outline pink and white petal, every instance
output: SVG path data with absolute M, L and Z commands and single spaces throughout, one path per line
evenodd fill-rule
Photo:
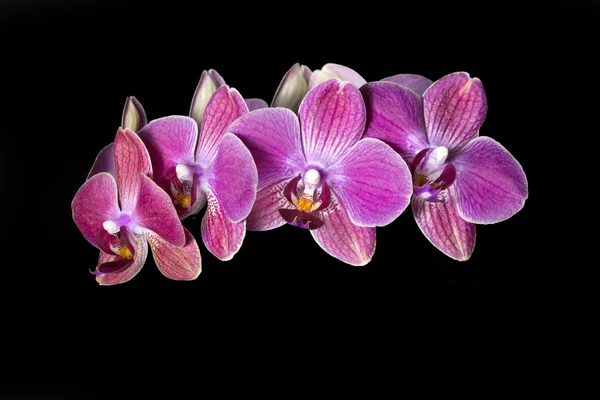
M 210 192 L 206 192 L 208 206 L 201 224 L 201 232 L 203 241 L 207 249 L 216 257 L 222 261 L 228 261 L 238 252 L 244 240 L 246 229 L 246 224 L 245 220 L 235 223 L 228 218 L 219 204 L 215 196 Z
M 447 75 L 434 83 L 424 93 L 423 100 L 425 124 L 429 143 L 436 146 L 445 146 L 451 150 L 461 148 L 478 135 L 478 131 L 485 119 L 488 107 L 485 92 L 481 82 L 478 78 L 471 78 L 467 72 L 458 72 Z
M 201 128 L 198 145 L 196 151 L 196 161 L 207 164 L 211 164 L 216 155 L 218 147 L 222 139 L 232 122 L 241 116 L 248 113 L 248 108 L 244 100 L 240 94 L 236 89 L 230 89 L 227 85 L 219 87 L 208 103 Z
M 348 264 L 355 266 L 363 266 L 370 262 L 375 251 L 376 241 L 376 235 L 375 228 L 361 227 L 354 225 L 350 220 L 346 212 L 336 199 L 332 195 L 332 204 L 320 214 L 325 224 L 320 228 L 310 231 L 313 237 L 322 249 L 332 256 Z
M 196 241 L 188 230 L 184 227 L 185 237 L 185 244 L 181 247 L 173 246 L 154 232 L 146 230 L 143 234 L 150 245 L 155 262 L 161 273 L 170 279 L 187 281 L 194 280 L 198 277 L 201 272 L 201 255 Z
M 433 81 L 420 75 L 414 74 L 399 74 L 382 79 L 382 81 L 386 81 L 395 83 L 408 88 L 412 90 L 420 96 L 424 96 L 423 95 L 427 88 L 433 84 Z
M 528 185 L 527 178 L 521 165 L 508 150 L 492 138 L 482 136 L 472 141 L 468 144 L 451 159 L 456 168 L 457 174 L 454 186 L 459 214 L 466 220 L 478 224 L 491 224 L 506 220 L 521 210 L 528 196 Z
M 226 133 L 219 146 L 217 155 L 208 171 L 209 178 L 208 183 L 214 195 L 217 199 L 226 216 L 233 222 L 238 222 L 246 218 L 250 212 L 255 201 L 258 181 L 256 165 L 250 152 L 239 138 L 231 133 Z
M 342 80 L 351 82 L 359 88 L 363 85 L 367 83 L 365 79 L 362 76 L 352 69 L 342 65 L 331 63 L 327 63 L 319 70 L 315 70 L 311 75 L 309 82 L 309 89 L 311 89 L 318 84 L 332 78 L 338 78 Z
M 189 116 L 195 120 L 199 127 L 202 125 L 203 120 L 207 105 L 210 99 L 216 91 L 218 87 L 225 83 L 218 82 L 213 76 L 216 75 L 222 81 L 220 75 L 213 70 L 208 71 L 204 70 L 202 74 L 194 94 L 191 104 Z
M 474 249 L 476 238 L 476 232 L 475 225 L 462 219 L 458 212 L 456 201 L 451 189 L 440 192 L 439 197 L 440 202 L 429 202 L 424 200 L 418 196 L 414 196 L 412 202 L 412 209 L 414 217 L 420 229 L 430 242 L 447 256 L 459 261 L 465 261 L 470 258 Z
M 429 147 L 425 127 L 422 110 L 422 101 L 416 93 L 409 89 L 390 82 L 372 82 L 365 85 L 360 89 L 365 102 L 368 116 L 364 136 L 379 139 L 390 145 L 396 151 L 409 163 L 417 153 L 423 149 Z
M 259 109 L 268 108 L 268 104 L 264 100 L 256 98 L 252 98 L 250 99 L 245 99 L 245 101 L 247 105 L 249 111 L 253 111 Z
M 250 113 L 241 117 L 232 124 L 229 130 L 240 138 L 249 150 L 254 158 L 258 172 L 258 190 L 268 187 L 286 177 L 298 174 L 303 171 L 306 163 L 302 150 L 300 135 L 300 128 L 297 116 L 291 110 L 284 108 L 267 108 Z
M 107 274 L 96 275 L 96 281 L 101 285 L 114 285 L 124 283 L 130 280 L 139 273 L 146 261 L 148 252 L 148 243 L 142 236 L 136 236 L 129 239 L 134 248 L 133 263 L 127 269 L 122 272 Z M 110 261 L 115 261 L 105 256 L 101 255 L 98 260 L 107 259 Z M 121 257 L 117 257 L 118 260 Z
M 409 205 L 413 190 L 411 173 L 405 161 L 391 147 L 379 140 L 371 138 L 367 138 L 359 141 L 339 160 L 327 170 L 327 181 L 348 214 L 353 224 L 367 227 L 384 226 L 395 220 Z
M 110 143 L 110 144 L 106 146 L 99 152 L 91 169 L 86 179 L 88 179 L 94 175 L 102 172 L 106 172 L 112 175 L 116 179 L 116 169 L 114 159 L 114 143 Z
M 364 131 L 366 110 L 362 96 L 357 87 L 350 83 L 333 78 L 316 86 L 307 93 L 299 108 L 299 117 L 303 149 L 308 163 L 314 163 L 324 168 L 332 164 L 338 159 L 353 145 L 360 139 Z
M 256 200 L 251 212 L 246 220 L 246 229 L 252 231 L 264 231 L 274 229 L 285 224 L 287 222 L 280 216 L 279 209 L 296 209 L 284 196 L 284 190 L 292 178 L 291 176 L 279 182 L 266 187 L 257 192 Z
M 123 111 L 122 115 L 121 128 L 128 128 L 135 132 L 137 132 L 147 124 L 147 117 L 144 109 L 141 104 L 133 95 L 127 98 Z
M 271 104 L 271 107 L 284 107 L 289 109 L 296 113 L 301 102 L 308 90 L 308 84 L 311 73 L 310 69 L 303 65 L 296 63 L 290 68 L 284 76 L 277 89 Z
M 183 229 L 176 210 L 173 205 L 172 201 L 168 194 L 147 176 L 140 174 L 140 191 L 137 204 L 131 216 L 132 220 L 138 225 L 143 228 L 153 231 L 165 240 L 175 246 L 183 246 L 185 242 L 185 237 Z
M 169 116 L 154 120 L 144 127 L 138 134 L 144 143 L 151 157 L 155 181 L 160 183 L 163 175 L 167 168 L 175 166 L 180 163 L 191 164 L 194 162 L 194 158 L 195 150 L 198 138 L 198 128 L 196 122 L 191 118 L 183 116 Z
M 98 231 L 103 229 L 103 223 L 107 220 L 116 219 L 119 215 L 117 185 L 115 179 L 109 173 L 101 172 L 93 176 L 85 182 L 76 193 L 71 204 L 73 220 L 87 241 L 97 247 L 96 238 Z
M 140 173 L 152 177 L 152 169 L 150 157 L 146 148 L 139 136 L 129 129 L 118 129 L 114 144 L 114 154 L 118 188 L 122 211 L 127 212 L 132 212 L 136 205 L 140 187 Z

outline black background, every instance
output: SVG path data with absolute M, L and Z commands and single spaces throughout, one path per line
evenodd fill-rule
M 2 287 L 2 391 L 60 393 L 190 392 L 246 390 L 238 376 L 262 375 L 264 385 L 273 385 L 273 371 L 293 379 L 297 368 L 312 379 L 327 381 L 338 371 L 337 362 L 351 369 L 369 371 L 415 354 L 471 348 L 478 338 L 493 343 L 482 331 L 482 321 L 520 295 L 520 283 L 540 249 L 533 243 L 544 209 L 541 137 L 556 136 L 562 101 L 555 98 L 580 86 L 593 40 L 597 40 L 598 8 L 588 5 L 453 4 L 394 7 L 371 4 L 298 3 L 274 6 L 168 2 L 164 4 L 40 2 L 4 2 L 1 9 L 3 104 L 2 189 L 5 209 Z M 162 276 L 150 258 L 135 279 L 114 287 L 99 287 L 87 270 L 95 266 L 98 251 L 86 242 L 72 221 L 70 204 L 100 149 L 115 138 L 126 96 L 137 96 L 151 119 L 173 114 L 186 115 L 202 70 L 214 68 L 246 98 L 258 97 L 270 102 L 283 75 L 295 61 L 316 69 L 329 61 L 349 66 L 371 81 L 400 73 L 417 73 L 435 80 L 454 71 L 466 71 L 483 81 L 490 109 L 480 134 L 496 138 L 519 160 L 528 176 L 530 195 L 523 210 L 506 222 L 477 228 L 477 245 L 470 261 L 455 262 L 434 248 L 420 232 L 409 211 L 389 226 L 377 228 L 377 248 L 371 264 L 357 269 L 326 255 L 305 231 L 288 226 L 267 232 L 248 232 L 240 252 L 229 262 L 220 262 L 202 246 L 199 229 L 202 213 L 183 223 L 200 242 L 203 272 L 195 282 L 173 282 Z M 425 329 L 443 311 L 469 308 L 468 346 L 454 336 L 456 330 L 448 324 Z

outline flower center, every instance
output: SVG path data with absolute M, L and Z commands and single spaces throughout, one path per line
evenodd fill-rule
M 441 191 L 446 189 L 452 185 L 456 177 L 456 170 L 453 164 L 447 161 L 449 153 L 448 149 L 444 146 L 424 149 L 417 154 L 413 160 L 410 167 L 413 177 L 413 194 L 426 200 L 434 202 L 439 201 L 438 196 Z
M 323 226 L 323 221 L 315 214 L 320 210 L 328 206 L 330 202 L 330 192 L 327 183 L 321 183 L 319 170 L 314 169 L 310 169 L 304 174 L 303 178 L 301 174 L 289 182 L 284 191 L 285 196 L 295 209 L 284 208 L 279 210 L 280 214 L 286 222 L 299 227 L 312 230 Z

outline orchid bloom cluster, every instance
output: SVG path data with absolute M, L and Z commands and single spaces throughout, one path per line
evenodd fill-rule
M 517 160 L 499 142 L 478 134 L 487 114 L 487 100 L 481 81 L 463 72 L 451 73 L 434 82 L 420 75 L 402 74 L 370 82 L 348 67 L 330 63 L 315 71 L 296 63 L 284 76 L 270 105 L 261 99 L 245 98 L 214 70 L 204 71 L 194 94 L 188 115 L 166 116 L 149 121 L 141 104 L 134 96 L 127 99 L 114 141 L 101 150 L 86 179 L 72 201 L 73 220 L 85 238 L 100 251 L 97 266 L 90 271 L 103 286 L 123 283 L 134 277 L 145 264 L 149 243 L 157 268 L 172 280 L 195 280 L 201 272 L 200 246 L 181 221 L 206 209 L 200 223 L 202 242 L 209 252 L 222 261 L 231 260 L 241 247 L 247 231 L 267 231 L 287 224 L 308 230 L 320 247 L 330 255 L 350 265 L 361 266 L 369 263 L 375 253 L 376 227 L 391 224 L 410 204 L 416 222 L 427 239 L 448 257 L 461 261 L 469 260 L 475 247 L 475 224 L 491 224 L 506 220 L 521 210 L 528 195 L 527 177 Z

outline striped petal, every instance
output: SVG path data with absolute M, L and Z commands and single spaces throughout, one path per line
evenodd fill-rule
M 87 241 L 97 247 L 96 240 L 98 231 L 103 230 L 103 224 L 104 222 L 118 217 L 120 212 L 118 205 L 117 185 L 114 178 L 106 172 L 102 172 L 93 176 L 82 185 L 75 195 L 72 202 L 72 215 L 75 223 Z
M 412 205 L 413 215 L 419 227 L 423 233 L 432 244 L 450 258 L 460 261 L 465 261 L 469 259 L 474 249 L 476 237 L 476 232 L 475 225 L 462 219 L 459 214 L 452 186 L 450 189 L 442 191 L 439 195 L 439 202 L 428 202 L 417 196 L 413 196 Z
M 360 89 L 365 101 L 367 113 L 367 122 L 364 136 L 379 139 L 388 144 L 409 163 L 417 153 L 423 149 L 429 147 L 427 140 L 422 110 L 422 102 L 418 95 L 409 89 L 390 82 L 373 82 L 365 85 Z
M 478 131 L 485 119 L 487 111 L 487 99 L 481 81 L 477 78 L 470 78 L 469 74 L 464 72 L 458 72 L 446 76 L 437 81 L 428 88 L 423 95 L 424 117 L 429 143 L 436 146 L 444 146 L 451 150 L 461 148 L 478 135 Z
M 116 169 L 114 159 L 114 143 L 110 143 L 101 150 L 97 156 L 93 165 L 86 179 L 88 179 L 94 175 L 102 172 L 106 172 L 112 175 L 116 179 Z
M 208 103 L 201 128 L 198 145 L 196 151 L 196 161 L 207 164 L 211 164 L 216 155 L 218 147 L 222 139 L 232 122 L 244 114 L 248 113 L 248 108 L 244 100 L 240 94 L 236 89 L 231 89 L 226 85 L 218 88 Z
M 182 246 L 174 246 L 152 231 L 144 231 L 144 236 L 150 245 L 155 262 L 161 273 L 170 279 L 188 281 L 196 279 L 201 272 L 201 255 L 196 241 L 189 231 L 184 228 L 185 236 L 185 244 Z
M 347 213 L 340 205 L 336 199 L 332 197 L 332 204 L 320 214 L 325 224 L 318 229 L 310 231 L 313 237 L 322 249 L 332 256 L 346 263 L 356 266 L 363 266 L 370 262 L 375 251 L 376 237 L 375 228 L 361 227 L 354 225 L 350 220 Z
M 500 143 L 488 137 L 479 137 L 472 141 L 454 156 L 453 160 L 457 173 L 456 181 L 454 185 L 459 214 L 466 220 L 478 224 L 491 224 L 506 220 L 521 210 L 528 196 L 528 184 L 526 176 L 519 162 Z
M 124 283 L 130 280 L 139 273 L 146 261 L 148 252 L 148 244 L 144 237 L 131 235 L 129 240 L 134 249 L 133 256 L 133 261 L 131 265 L 126 268 L 123 272 L 112 273 L 96 275 L 96 281 L 101 285 L 114 285 Z M 122 259 L 117 256 L 107 255 L 101 252 L 99 259 L 99 263 L 107 261 L 104 260 L 114 261 Z
M 351 83 L 334 78 L 318 85 L 309 91 L 299 108 L 299 116 L 303 149 L 308 163 L 314 163 L 322 167 L 326 167 L 332 164 L 338 159 L 353 145 L 361 138 L 365 125 L 365 106 L 362 96 L 357 88 Z
M 258 171 L 258 190 L 268 187 L 285 178 L 296 175 L 303 170 L 306 164 L 301 145 L 300 134 L 300 128 L 297 116 L 291 110 L 284 108 L 268 108 L 250 113 L 241 117 L 232 124 L 229 130 L 240 138 L 252 154 Z
M 290 177 L 264 188 L 257 193 L 255 202 L 251 212 L 246 220 L 248 230 L 255 231 L 262 231 L 274 229 L 285 224 L 287 222 L 281 217 L 279 209 L 295 209 L 295 207 L 288 201 L 284 195 L 284 191 L 292 177 Z
M 118 129 L 114 144 L 114 154 L 119 195 L 122 212 L 131 212 L 135 207 L 139 193 L 140 187 L 140 173 L 152 177 L 152 168 L 149 154 L 145 146 L 137 134 L 129 129 Z
M 228 218 L 216 198 L 214 194 L 209 191 L 206 193 L 208 206 L 201 223 L 201 233 L 203 241 L 207 249 L 216 257 L 222 261 L 228 261 L 238 252 L 242 245 L 246 230 L 246 225 L 245 220 L 235 223 Z
M 367 138 L 359 141 L 335 164 L 327 170 L 327 182 L 347 212 L 352 223 L 356 225 L 370 227 L 387 225 L 397 218 L 406 208 L 409 204 L 413 190 L 411 173 L 406 163 L 391 147 L 376 139 Z

